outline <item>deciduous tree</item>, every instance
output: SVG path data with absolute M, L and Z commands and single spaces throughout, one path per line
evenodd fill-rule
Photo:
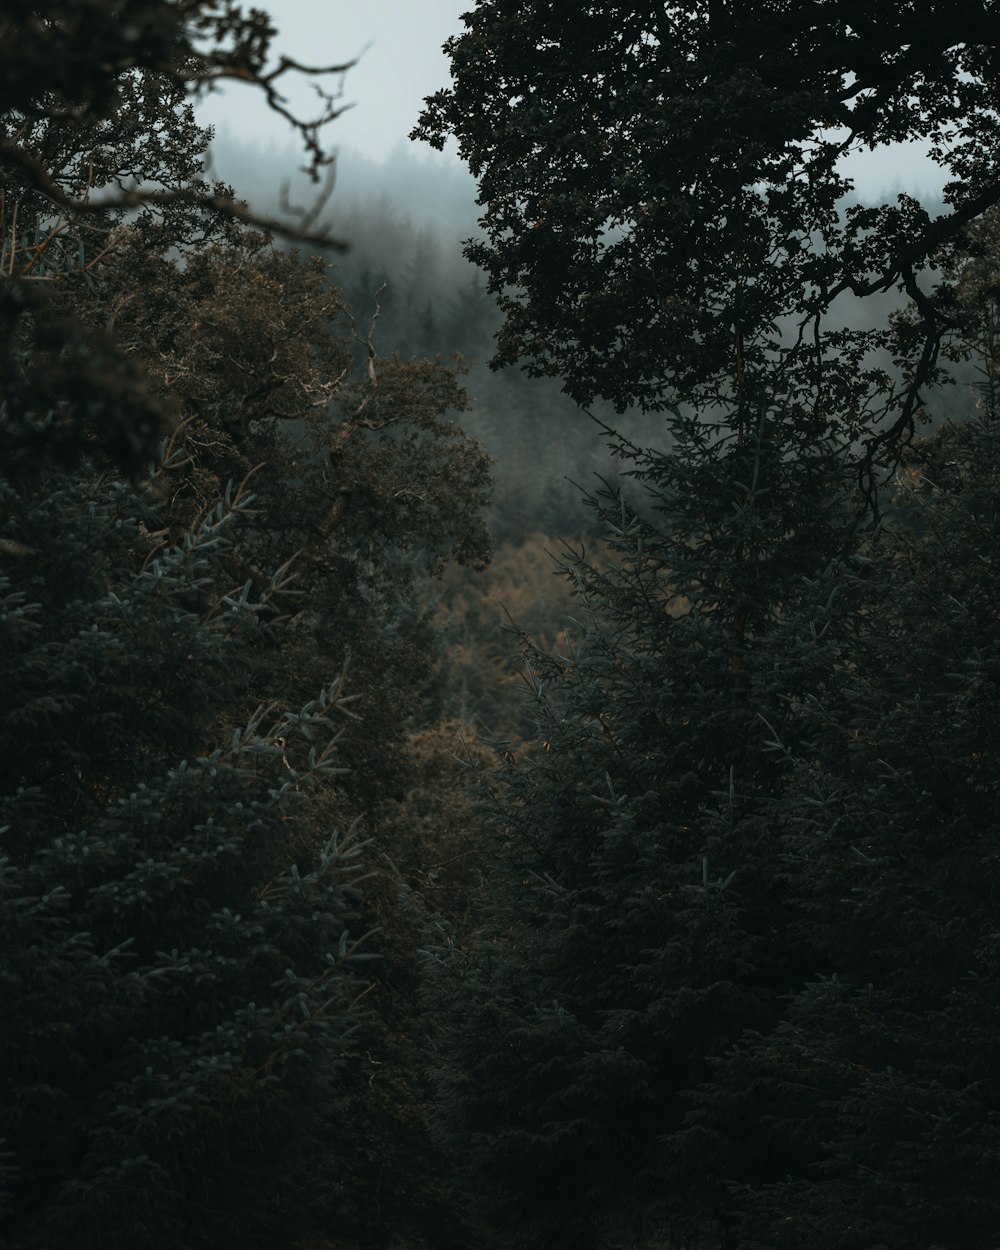
M 505 314 L 496 360 L 559 376 L 571 395 L 584 404 L 598 396 L 654 410 L 675 401 L 739 403 L 761 391 L 799 407 L 803 423 L 819 431 L 848 428 L 873 454 L 911 428 L 949 320 L 948 303 L 930 288 L 923 271 L 954 256 L 967 225 L 1000 198 L 997 166 L 997 20 L 990 4 L 893 3 L 873 9 L 850 0 L 829 4 L 590 4 L 579 10 L 544 3 L 521 9 L 510 0 L 481 0 L 465 17 L 466 31 L 449 41 L 453 86 L 430 97 L 415 134 L 439 147 L 451 135 L 479 181 L 484 237 L 470 242 L 466 253 L 484 267 Z M 873 208 L 844 203 L 851 186 L 840 159 L 851 152 L 901 141 L 922 141 L 948 177 L 946 214 L 932 220 L 913 195 Z M 850 331 L 837 322 L 837 299 L 895 289 L 907 293 L 918 310 L 919 332 L 900 341 L 890 326 Z M 894 351 L 902 370 L 893 383 L 871 356 L 877 350 Z

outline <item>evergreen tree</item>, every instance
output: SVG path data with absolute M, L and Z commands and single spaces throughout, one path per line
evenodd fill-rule
M 18 1247 L 367 1244 L 413 1224 L 412 1241 L 461 1244 L 465 1232 L 436 1188 L 414 1054 L 390 1032 L 406 1012 L 356 1010 L 354 1000 L 370 991 L 353 966 L 385 948 L 358 936 L 393 907 L 392 893 L 361 870 L 360 822 L 409 771 L 393 754 L 422 692 L 408 674 L 425 663 L 417 569 L 488 556 L 489 537 L 478 514 L 488 488 L 488 461 L 447 415 L 465 402 L 455 369 L 377 358 L 370 331 L 361 338 L 364 377 L 351 382 L 351 327 L 322 261 L 276 250 L 252 213 L 200 174 L 208 134 L 194 125 L 188 94 L 226 75 L 257 83 L 275 103 L 269 19 L 236 6 L 76 4 L 68 0 L 44 19 L 17 8 L 4 18 L 0 78 L 5 106 L 0 133 L 0 568 L 3 768 L 0 772 L 1 1115 L 5 1137 L 2 1242 Z M 325 163 L 315 122 L 298 125 L 317 170 Z M 351 653 L 352 696 L 341 682 Z M 39 74 L 19 76 L 18 55 Z
M 341 844 L 326 822 L 343 702 L 336 682 L 297 712 L 262 706 L 247 723 L 221 739 L 219 714 L 240 705 L 246 674 L 239 661 L 277 608 L 280 580 L 261 598 L 232 585 L 227 558 L 250 497 L 233 495 L 174 547 L 159 544 L 134 491 L 79 472 L 28 494 L 4 484 L 3 657 L 3 932 L 2 1115 L 10 1158 L 5 1243 L 14 1246 L 222 1245 L 238 1212 L 249 1244 L 272 1245 L 300 1224 L 291 1177 L 306 1162 L 316 1125 L 304 1111 L 334 1075 L 352 1019 L 356 849 Z M 278 1139 L 290 1167 L 275 1166 Z
M 694 1178 L 675 1147 L 688 1109 L 682 1094 L 708 1076 L 707 1064 L 750 1027 L 767 1032 L 781 1014 L 781 1000 L 811 968 L 809 949 L 788 942 L 786 885 L 775 872 L 776 829 L 764 815 L 788 765 L 766 746 L 797 701 L 829 680 L 829 653 L 813 644 L 789 648 L 781 621 L 813 605 L 807 586 L 848 544 L 853 522 L 850 491 L 836 486 L 842 450 L 821 438 L 805 439 L 798 418 L 761 406 L 753 431 L 709 429 L 695 418 L 674 414 L 672 453 L 644 452 L 620 442 L 646 492 L 644 518 L 610 495 L 597 502 L 611 555 L 598 568 L 567 552 L 578 608 L 570 655 L 544 655 L 526 640 L 524 655 L 539 724 L 533 743 L 506 752 L 492 819 L 495 905 L 477 941 L 440 958 L 448 998 L 458 1007 L 443 1091 L 454 1145 L 470 1163 L 471 1184 L 520 1246 L 602 1245 L 628 1226 L 638 1241 L 668 1234 L 689 1244 L 718 1244 L 727 1197 L 717 1172 Z M 787 509 L 801 505 L 810 521 L 792 527 Z M 733 1141 L 729 1152 L 753 1154 L 752 1143 Z
M 995 1244 L 998 1212 L 993 1181 L 998 1155 L 996 927 L 992 899 L 995 883 L 997 612 L 996 589 L 998 470 L 996 292 L 991 280 L 997 224 L 989 219 L 976 233 L 977 252 L 956 276 L 956 315 L 969 354 L 980 353 L 984 378 L 973 419 L 945 428 L 912 449 L 900 478 L 898 507 L 905 518 L 853 573 L 840 568 L 816 582 L 819 597 L 841 598 L 845 574 L 855 582 L 854 611 L 832 613 L 828 638 L 840 653 L 838 683 L 800 703 L 794 742 L 777 734 L 772 748 L 791 764 L 787 782 L 770 806 L 780 843 L 776 861 L 794 902 L 791 932 L 795 943 L 816 953 L 813 975 L 790 999 L 785 1019 L 771 1036 L 752 1035 L 718 1065 L 715 1081 L 699 1094 L 690 1144 L 711 1142 L 720 1123 L 763 1124 L 765 1166 L 740 1177 L 740 1250 L 801 1246 L 988 1250 Z M 794 638 L 802 622 L 788 622 Z

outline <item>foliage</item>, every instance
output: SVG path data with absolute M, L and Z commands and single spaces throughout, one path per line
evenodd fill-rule
M 505 315 L 496 360 L 561 377 L 571 396 L 585 404 L 596 396 L 655 410 L 679 399 L 706 405 L 758 393 L 801 405 L 803 419 L 865 439 L 872 455 L 911 428 L 949 323 L 947 300 L 922 286 L 921 270 L 954 258 L 966 225 L 997 201 L 995 28 L 988 3 L 868 6 L 847 0 L 830 5 L 599 4 L 578 11 L 538 4 L 527 15 L 510 0 L 482 0 L 464 17 L 466 31 L 448 42 L 454 84 L 430 97 L 415 135 L 439 147 L 452 135 L 479 182 L 484 238 L 470 241 L 466 254 L 484 268 Z M 838 162 L 847 152 L 906 140 L 922 140 L 951 179 L 945 193 L 951 211 L 933 220 L 913 196 L 875 207 L 840 204 L 850 185 Z M 918 332 L 900 339 L 889 325 L 845 331 L 829 316 L 837 298 L 848 292 L 863 296 L 895 288 L 907 292 L 918 310 Z M 902 366 L 896 383 L 871 354 L 890 351 Z
M 996 643 L 997 435 L 995 312 L 990 275 L 995 257 L 995 215 L 977 227 L 974 252 L 952 274 L 966 355 L 979 360 L 982 376 L 975 415 L 915 445 L 900 476 L 896 504 L 902 520 L 885 538 L 876 562 L 860 570 L 861 602 L 839 640 L 841 683 L 798 708 L 800 747 L 775 742 L 792 766 L 788 786 L 772 807 L 782 844 L 780 864 L 795 900 L 794 939 L 818 950 L 817 973 L 790 998 L 785 1019 L 772 1036 L 750 1036 L 718 1066 L 717 1079 L 698 1096 L 694 1133 L 711 1132 L 720 1119 L 761 1117 L 766 1125 L 768 1163 L 738 1188 L 740 1247 L 795 1245 L 989 1247 L 995 1238 L 997 1215 L 986 1171 L 996 1159 L 995 943 L 991 901 L 997 871 L 991 828 L 994 795 Z
M 254 86 L 297 132 L 307 150 L 313 177 L 330 161 L 321 144 L 321 130 L 340 113 L 335 94 L 322 77 L 342 75 L 350 64 L 322 69 L 307 68 L 285 55 L 275 56 L 276 28 L 267 13 L 229 0 L 128 0 L 123 4 L 100 0 L 58 0 L 40 17 L 34 4 L 16 0 L 6 6 L 0 31 L 0 113 L 4 118 L 0 165 L 65 212 L 102 214 L 108 206 L 129 207 L 160 203 L 207 207 L 244 220 L 248 215 L 227 196 L 217 196 L 195 178 L 177 178 L 184 161 L 163 151 L 164 134 L 174 143 L 169 116 L 178 101 L 230 79 Z M 302 120 L 289 111 L 281 91 L 287 74 L 310 76 L 321 102 L 317 117 Z M 121 163 L 101 143 L 105 128 L 143 140 L 147 155 Z M 145 160 L 164 160 L 173 185 L 150 186 Z M 82 202 L 81 188 L 110 186 L 116 189 L 97 203 Z M 49 136 L 39 149 L 33 148 L 30 136 Z M 78 158 L 70 171 L 65 163 L 70 152 Z M 140 183 L 122 186 L 121 179 Z
M 762 1250 L 766 1246 L 989 1247 L 997 1222 L 984 1171 L 996 1157 L 989 793 L 991 656 L 995 437 L 990 424 L 950 429 L 903 461 L 904 471 L 891 516 L 897 531 L 863 524 L 941 376 L 942 352 L 963 363 L 994 333 L 993 222 L 972 226 L 997 201 L 995 32 L 989 6 L 968 3 L 947 18 L 935 5 L 588 5 L 581 10 L 481 0 L 449 45 L 454 85 L 430 99 L 416 134 L 439 146 L 453 135 L 479 181 L 484 237 L 467 245 L 505 311 L 495 361 L 562 378 L 568 394 L 666 414 L 660 448 L 616 444 L 646 496 L 633 508 L 607 494 L 599 510 L 613 553 L 602 568 L 576 556 L 565 561 L 579 605 L 574 650 L 548 655 L 528 641 L 539 729 L 522 751 L 508 751 L 490 791 L 493 901 L 477 933 L 435 949 L 441 1011 L 452 1005 L 440 1082 L 446 1140 L 481 1206 L 518 1245 Z M 910 196 L 873 209 L 848 203 L 839 158 L 854 147 L 923 138 L 952 177 L 938 220 Z M 835 300 L 895 289 L 912 299 L 911 313 L 856 330 L 836 324 Z M 863 496 L 850 489 L 861 447 Z M 923 270 L 947 266 L 933 292 Z
M 383 1161 L 428 1152 L 417 1053 L 394 1044 L 383 1000 L 368 1016 L 354 1004 L 390 974 L 365 986 L 353 968 L 381 948 L 351 935 L 394 912 L 390 887 L 364 873 L 360 823 L 410 769 L 396 750 L 417 704 L 431 640 L 420 602 L 422 569 L 488 558 L 490 537 L 478 513 L 489 493 L 489 461 L 448 415 L 465 404 L 458 366 L 377 358 L 371 332 L 359 335 L 322 260 L 275 248 L 256 216 L 201 173 L 208 134 L 194 125 L 188 95 L 227 75 L 253 82 L 284 112 L 276 85 L 295 63 L 268 68 L 273 30 L 266 16 L 231 5 L 68 3 L 44 19 L 16 8 L 2 17 L 0 146 L 0 583 L 3 606 L 2 826 L 3 994 L 4 1243 L 19 1246 L 310 1245 L 327 1236 L 359 1246 L 390 1235 L 460 1244 L 465 1235 L 430 1167 L 408 1173 Z M 325 162 L 316 123 L 298 123 L 316 173 Z M 316 241 L 309 218 L 291 232 Z M 18 55 L 39 74 L 19 78 Z
M 493 740 L 522 740 L 532 732 L 531 699 L 514 653 L 519 650 L 512 622 L 544 649 L 562 648 L 566 643 L 565 622 L 573 607 L 568 588 L 554 566 L 549 548 L 560 546 L 539 533 L 530 533 L 520 543 L 502 542 L 486 570 L 451 567 L 444 575 L 436 595 L 433 623 L 444 645 L 436 692 L 447 713 L 466 723 L 474 723 Z
M 763 412 L 753 446 L 717 438 L 695 420 L 676 414 L 673 455 L 622 446 L 648 494 L 645 520 L 612 494 L 596 501 L 608 549 L 599 566 L 569 548 L 563 565 L 576 602 L 564 648 L 550 655 L 523 638 L 538 727 L 530 742 L 505 751 L 502 772 L 491 784 L 492 906 L 469 941 L 438 950 L 442 1001 L 452 1001 L 453 1025 L 441 1087 L 451 1142 L 485 1208 L 520 1246 L 603 1245 L 614 1230 L 629 1226 L 639 1238 L 668 1227 L 673 1237 L 718 1236 L 726 1199 L 716 1174 L 680 1178 L 673 1151 L 688 1109 L 682 1094 L 708 1075 L 707 1064 L 750 1027 L 767 1030 L 780 1015 L 780 999 L 808 969 L 809 951 L 789 944 L 785 884 L 774 875 L 775 831 L 765 813 L 786 769 L 765 744 L 799 699 L 828 679 L 829 653 L 812 645 L 789 648 L 779 622 L 808 608 L 820 619 L 804 587 L 837 556 L 851 530 L 850 496 L 828 488 L 840 449 L 813 444 L 809 456 L 790 454 L 799 437 L 796 417 Z M 810 525 L 790 530 L 786 512 L 791 500 L 809 500 Z M 729 1143 L 737 1154 L 753 1147 L 745 1141 Z
M 264 1184 L 261 1161 L 284 1134 L 298 1159 L 310 1132 L 290 1096 L 303 1081 L 331 1082 L 351 1024 L 355 849 L 324 828 L 345 702 L 336 682 L 298 712 L 262 707 L 226 742 L 217 742 L 218 715 L 242 684 L 238 657 L 277 611 L 280 583 L 262 597 L 231 587 L 227 556 L 248 497 L 233 496 L 175 547 L 156 547 L 132 492 L 77 473 L 35 498 L 18 497 L 5 485 L 6 555 L 3 583 L 3 717 L 4 1121 L 13 1167 L 5 1241 L 12 1246 L 187 1245 L 220 1238 L 235 1212 L 253 1206 L 256 1244 L 271 1244 L 292 1194 L 280 1169 Z M 239 1176 L 260 1172 L 251 1197 Z
M 457 181 L 455 166 L 419 159 L 404 152 L 366 175 L 356 169 L 356 160 L 341 161 L 338 185 L 339 227 L 351 240 L 350 252 L 337 257 L 333 272 L 348 305 L 362 321 L 376 289 L 381 310 L 377 338 L 381 351 L 403 357 L 459 353 L 469 368 L 463 384 L 473 400 L 460 419 L 464 429 L 493 456 L 494 489 L 488 519 L 495 541 L 523 545 L 530 530 L 574 536 L 581 525 L 578 483 L 589 484 L 595 472 L 606 477 L 616 472 L 604 445 L 553 379 L 528 377 L 513 367 L 490 371 L 485 365 L 499 321 L 495 300 L 462 254 L 460 240 L 472 231 L 464 222 L 446 228 L 449 215 L 474 216 L 473 192 Z M 243 153 L 216 142 L 219 167 L 244 178 L 249 188 L 266 175 L 261 166 L 247 168 Z M 657 415 L 628 414 L 633 439 L 656 439 L 662 430 Z M 357 198 L 355 178 L 373 178 L 397 192 Z M 412 204 L 432 179 L 433 199 L 421 220 Z M 594 416 L 612 422 L 612 406 L 597 404 Z
M 474 787 L 470 785 L 469 771 L 483 769 L 492 759 L 492 751 L 477 738 L 475 728 L 467 723 L 443 720 L 430 728 L 409 733 L 401 753 L 406 790 L 386 797 L 380 807 L 377 821 L 385 848 L 383 862 L 403 891 L 412 899 L 409 911 L 446 919 L 453 926 L 470 927 L 476 919 L 472 910 L 484 886 L 484 855 L 480 839 Z
M 230 2 L 183 4 L 170 0 L 122 5 L 88 0 L 65 0 L 40 17 L 32 5 L 7 6 L 0 22 L 0 308 L 0 358 L 4 365 L 5 428 L 2 449 L 7 467 L 45 455 L 70 464 L 90 444 L 106 448 L 115 462 L 134 474 L 156 458 L 160 437 L 171 424 L 171 407 L 152 402 L 140 375 L 107 326 L 95 317 L 76 317 L 63 299 L 49 299 L 66 278 L 87 290 L 95 267 L 120 244 L 126 212 L 132 213 L 148 252 L 162 254 L 174 247 L 235 240 L 240 222 L 252 221 L 311 239 L 316 217 L 307 215 L 297 226 L 257 216 L 234 198 L 232 189 L 204 177 L 204 153 L 210 134 L 196 125 L 188 96 L 229 77 L 255 85 L 302 136 L 315 178 L 328 160 L 320 144 L 321 127 L 338 114 L 328 91 L 319 117 L 302 122 L 286 110 L 278 87 L 288 73 L 317 74 L 284 57 L 271 67 L 275 30 L 266 14 Z M 21 362 L 17 346 L 34 341 L 30 362 Z
M 738 1178 L 740 1250 L 788 1246 L 987 1248 L 996 1240 L 997 1212 L 988 1173 L 997 1160 L 995 920 L 992 905 L 997 869 L 991 814 L 995 798 L 996 591 L 990 571 L 996 560 L 996 414 L 991 411 L 914 449 L 909 474 L 911 528 L 892 537 L 861 579 L 863 595 L 848 630 L 837 627 L 841 680 L 826 692 L 814 692 L 797 708 L 796 746 L 779 736 L 772 746 L 791 765 L 787 781 L 770 806 L 781 839 L 774 865 L 794 900 L 789 936 L 796 945 L 816 952 L 813 974 L 790 996 L 784 1020 L 771 1035 L 751 1034 L 718 1065 L 714 1081 L 698 1095 L 692 1138 L 700 1163 L 720 1125 L 761 1123 L 762 1156 L 755 1171 Z M 816 587 L 821 594 L 834 592 L 829 577 Z

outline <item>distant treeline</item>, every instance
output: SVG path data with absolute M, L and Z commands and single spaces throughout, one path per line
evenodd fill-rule
M 475 402 L 461 422 L 495 459 L 495 493 L 489 520 L 497 540 L 518 543 L 535 530 L 565 536 L 589 531 L 593 514 L 581 505 L 581 493 L 595 489 L 597 478 L 616 479 L 619 463 L 610 456 L 600 423 L 616 428 L 639 446 L 662 446 L 666 431 L 661 418 L 631 412 L 617 415 L 609 404 L 596 406 L 591 419 L 563 394 L 558 380 L 533 378 L 517 369 L 489 370 L 499 316 L 482 274 L 462 254 L 462 242 L 478 233 L 475 182 L 462 165 L 401 143 L 385 162 L 374 162 L 350 150 L 339 155 L 327 216 L 349 249 L 335 257 L 335 271 L 360 332 L 366 334 L 377 303 L 381 311 L 373 340 L 380 353 L 408 357 L 462 356 L 468 367 L 466 385 Z M 298 159 L 292 149 L 253 149 L 224 135 L 213 144 L 213 170 L 258 208 L 279 211 L 282 201 L 304 206 L 314 200 L 318 190 L 298 169 Z M 839 314 L 846 325 L 882 322 L 900 303 L 896 293 L 860 300 L 842 296 Z M 964 387 L 938 394 L 931 425 L 968 410 L 969 402 Z M 642 497 L 622 478 L 618 483 L 633 507 Z M 931 214 L 943 211 L 943 201 L 926 200 Z

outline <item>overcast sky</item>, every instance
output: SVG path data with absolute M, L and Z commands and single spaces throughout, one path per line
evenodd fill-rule
M 449 84 L 448 61 L 440 49 L 446 38 L 464 29 L 459 16 L 474 6 L 474 0 L 269 0 L 261 4 L 271 12 L 280 31 L 278 49 L 310 65 L 340 64 L 361 55 L 359 63 L 345 78 L 343 99 L 354 106 L 327 129 L 327 146 L 353 148 L 371 159 L 384 161 L 415 125 L 425 96 Z M 200 118 L 242 141 L 283 148 L 292 142 L 288 125 L 266 108 L 257 92 L 234 85 L 209 99 L 199 110 Z M 939 192 L 944 179 L 917 148 L 862 154 L 847 169 L 865 200 L 898 189 L 931 193 Z M 307 113 L 314 96 L 300 83 L 290 99 L 297 111 Z M 414 151 L 431 154 L 429 146 L 415 143 Z
M 328 145 L 354 148 L 373 159 L 383 160 L 416 124 L 424 97 L 449 83 L 448 62 L 441 49 L 445 39 L 463 29 L 459 15 L 474 6 L 472 0 L 272 0 L 262 0 L 281 33 L 275 47 L 303 63 L 316 66 L 338 64 L 360 57 L 359 62 L 343 80 L 343 102 L 354 106 L 326 130 Z M 289 126 L 265 107 L 256 91 L 235 85 L 211 97 L 199 110 L 200 119 L 243 140 L 284 146 L 290 142 Z M 291 97 L 298 113 L 308 114 L 315 97 L 301 82 Z

